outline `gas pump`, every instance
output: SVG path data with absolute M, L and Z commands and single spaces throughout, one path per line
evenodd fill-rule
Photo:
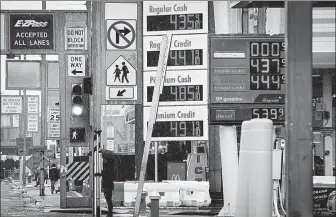
M 187 161 L 187 180 L 190 181 L 206 181 L 206 172 L 208 159 L 208 155 L 206 146 L 206 142 L 200 141 L 192 141 L 191 144 L 191 153 L 188 154 Z

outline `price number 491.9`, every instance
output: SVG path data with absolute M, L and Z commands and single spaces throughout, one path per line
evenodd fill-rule
M 173 137 L 177 137 L 194 136 L 201 136 L 201 129 L 200 122 L 198 121 L 187 122 L 185 121 L 172 121 L 174 122 L 170 122 L 170 130 L 172 134 Z M 190 129 L 191 127 L 191 132 L 190 133 Z M 191 122 L 191 126 L 190 125 Z M 189 129 L 189 133 L 188 131 Z

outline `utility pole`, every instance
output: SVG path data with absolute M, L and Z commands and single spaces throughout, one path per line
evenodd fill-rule
M 286 157 L 285 156 L 287 175 L 286 184 L 287 188 L 286 195 L 286 211 L 288 217 L 295 217 L 300 216 L 309 217 L 313 217 L 313 188 L 312 143 L 312 43 L 312 2 L 285 1 L 286 19 L 285 44 L 286 52 L 286 102 L 285 106 L 286 116 Z
M 93 109 L 93 125 L 93 129 L 100 129 L 101 123 L 101 101 L 102 103 L 101 94 L 102 90 L 101 83 L 102 78 L 101 73 L 103 72 L 102 61 L 102 34 L 104 31 L 101 24 L 102 20 L 104 20 L 103 13 L 102 13 L 105 7 L 105 1 L 91 1 L 91 12 L 90 16 L 92 20 L 91 29 L 90 27 L 91 33 L 92 47 L 91 52 L 92 60 L 92 75 L 93 93 L 93 106 L 90 108 Z M 93 206 L 93 216 L 100 217 L 101 210 L 100 207 L 100 196 L 101 192 L 100 183 L 97 183 L 101 180 L 99 177 L 95 177 L 93 186 L 92 193 L 94 200 L 92 204 Z M 101 154 L 94 152 L 94 147 L 96 146 L 100 146 L 100 132 L 95 145 L 93 139 L 90 140 L 90 148 L 92 152 L 94 168 L 92 168 L 96 174 L 93 176 L 98 176 L 101 171 L 96 171 L 100 169 L 99 165 L 95 164 L 100 164 Z M 97 147 L 97 151 L 98 153 L 99 148 Z M 96 206 L 99 205 L 99 207 Z
M 134 212 L 134 217 L 138 217 L 140 209 L 141 195 L 143 190 L 145 174 L 146 174 L 147 164 L 148 157 L 152 134 L 153 128 L 156 118 L 159 102 L 159 98 L 161 90 L 162 92 L 166 70 L 171 41 L 172 39 L 172 34 L 170 33 L 167 35 L 163 35 L 160 50 L 160 54 L 159 58 L 157 71 L 152 103 L 149 120 L 146 138 L 145 146 L 142 161 L 139 181 L 138 184 L 137 194 Z
M 42 69 L 41 78 L 41 90 L 42 88 L 41 95 L 41 119 L 42 117 L 41 126 L 41 137 L 40 141 L 42 151 L 41 152 L 40 173 L 40 196 L 44 196 L 45 194 L 45 188 L 44 184 L 45 180 L 44 173 L 45 168 L 44 164 L 45 134 L 45 125 L 46 121 L 45 116 L 45 109 L 47 102 L 46 98 L 47 84 L 47 78 L 46 74 L 47 70 L 46 63 L 46 55 L 42 53 L 41 58 L 41 65 Z M 42 1 L 42 10 L 46 10 L 46 1 Z
M 42 70 L 41 77 L 41 90 L 42 88 L 41 95 L 41 119 L 42 117 L 41 126 L 41 146 L 42 150 L 41 155 L 40 169 L 41 167 L 40 180 L 41 180 L 40 187 L 40 194 L 41 196 L 45 195 L 45 190 L 44 181 L 45 183 L 44 170 L 46 169 L 44 163 L 45 141 L 46 143 L 45 136 L 45 132 L 46 114 L 47 96 L 46 98 L 47 92 L 47 74 L 46 76 L 47 68 L 46 55 L 42 53 L 41 58 L 41 72 Z

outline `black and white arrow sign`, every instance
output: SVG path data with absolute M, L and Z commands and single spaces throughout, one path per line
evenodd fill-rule
M 124 88 L 121 92 L 120 89 L 117 94 L 117 96 L 123 96 L 123 95 L 126 91 Z
M 67 62 L 68 60 L 68 76 L 85 76 L 86 60 L 86 59 L 85 55 L 68 55 Z
M 120 39 L 120 35 L 126 36 L 127 34 L 131 32 L 132 31 L 125 26 L 123 30 L 121 29 L 117 29 L 116 34 L 116 44 L 119 44 Z
M 77 71 L 75 68 L 72 72 L 73 75 L 74 73 L 74 75 L 83 73 L 83 71 Z
M 107 87 L 107 98 L 105 99 L 110 100 L 125 100 L 123 99 L 132 100 L 136 100 L 136 96 L 134 94 L 136 91 L 136 87 Z

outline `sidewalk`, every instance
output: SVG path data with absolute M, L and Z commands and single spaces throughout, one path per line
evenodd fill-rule
M 40 192 L 39 187 L 34 187 L 35 183 L 30 183 L 21 189 L 20 190 L 20 185 L 18 180 L 13 180 L 12 184 L 19 190 L 26 193 L 30 198 L 31 202 L 39 206 L 44 207 L 45 212 L 73 213 L 91 213 L 93 209 L 89 208 L 72 208 L 60 209 L 60 193 L 55 194 L 51 194 L 50 184 L 45 185 L 45 196 L 40 196 Z M 213 216 L 218 214 L 219 210 L 218 208 L 210 207 L 168 207 L 164 208 L 160 208 L 160 214 L 165 215 L 200 215 Z M 134 207 L 114 207 L 114 212 L 117 214 L 131 215 L 134 211 Z M 104 197 L 102 197 L 102 213 L 105 214 L 107 213 L 107 205 Z M 150 216 L 150 208 L 147 207 L 146 210 L 142 211 L 144 216 Z M 71 196 L 78 196 L 76 195 L 68 195 Z M 70 192 L 67 193 L 71 194 Z

